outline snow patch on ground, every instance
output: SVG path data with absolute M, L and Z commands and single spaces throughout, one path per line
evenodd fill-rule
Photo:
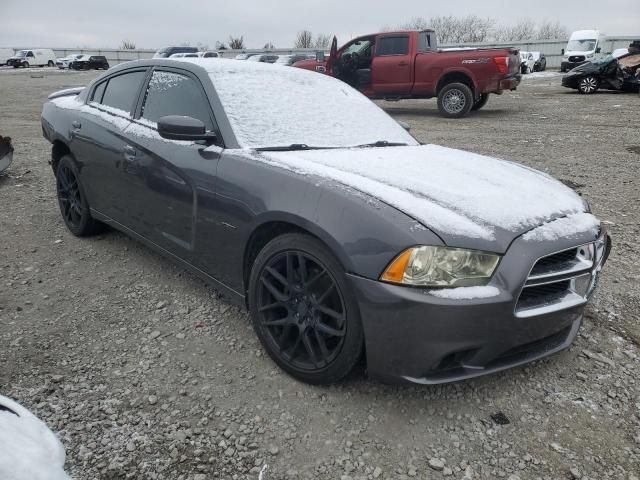
M 0 410 L 0 478 L 4 480 L 71 480 L 64 471 L 65 455 L 64 448 L 58 439 L 45 424 L 27 410 L 11 400 L 0 395 L 0 404 L 12 411 Z
M 472 287 L 462 287 L 447 289 L 443 289 L 431 290 L 426 293 L 439 298 L 459 300 L 476 299 L 489 298 L 497 296 L 500 294 L 500 290 L 496 287 L 492 286 L 476 286 Z
M 562 76 L 563 74 L 559 72 L 555 71 L 544 71 L 540 72 L 533 72 L 529 74 L 522 75 L 522 80 L 536 79 L 543 78 L 557 78 Z
M 590 213 L 577 213 L 560 218 L 542 225 L 530 231 L 523 235 L 524 241 L 553 241 L 562 238 L 569 238 L 586 233 L 591 233 L 597 237 L 600 227 L 600 221 Z
M 493 240 L 496 227 L 516 232 L 536 226 L 555 216 L 582 212 L 584 208 L 582 199 L 570 189 L 547 175 L 517 164 L 484 156 L 434 145 L 422 146 L 300 151 L 292 152 L 261 152 L 255 158 L 304 174 L 311 174 L 330 179 L 371 195 L 397 208 L 425 225 L 443 233 Z

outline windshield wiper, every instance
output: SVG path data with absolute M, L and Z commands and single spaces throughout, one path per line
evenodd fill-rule
M 299 143 L 295 143 L 288 145 L 284 146 L 280 146 L 260 147 L 254 150 L 261 151 L 290 151 L 311 150 L 330 149 L 339 147 L 330 147 L 310 146 L 305 144 Z
M 381 140 L 376 142 L 372 143 L 358 145 L 353 148 L 367 148 L 384 147 L 403 146 L 407 146 L 407 144 L 406 143 L 398 142 L 390 142 L 385 140 Z

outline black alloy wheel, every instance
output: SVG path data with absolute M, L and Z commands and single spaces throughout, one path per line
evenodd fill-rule
M 286 371 L 296 378 L 311 383 L 331 383 L 338 380 L 351 371 L 362 351 L 362 333 L 353 296 L 348 294 L 343 270 L 330 252 L 317 239 L 299 234 L 287 234 L 272 241 L 259 253 L 251 273 L 250 288 L 250 306 L 254 326 L 262 343 L 272 358 Z
M 64 156 L 60 161 L 56 171 L 56 183 L 57 195 L 60 211 L 67 228 L 76 236 L 85 236 L 97 233 L 101 230 L 102 224 L 91 217 L 89 206 L 78 178 L 79 176 L 72 159 L 68 156 Z

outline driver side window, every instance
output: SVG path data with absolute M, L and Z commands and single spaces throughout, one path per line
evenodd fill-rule
M 386 37 L 381 37 L 378 41 L 376 51 L 377 56 L 407 55 L 409 52 L 409 36 L 388 36 Z

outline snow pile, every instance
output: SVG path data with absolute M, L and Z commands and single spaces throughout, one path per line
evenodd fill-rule
M 0 479 L 5 480 L 70 480 L 69 476 L 64 472 L 65 451 L 61 443 L 46 425 L 27 410 L 11 400 L 0 395 L 0 415 Z
M 500 291 L 497 287 L 491 286 L 475 286 L 473 287 L 462 287 L 446 289 L 431 290 L 427 292 L 431 295 L 440 298 L 456 300 L 464 300 L 490 298 L 500 295 Z
M 386 113 L 363 95 L 344 83 L 329 76 L 296 68 L 282 68 L 267 64 L 218 59 L 189 60 L 202 66 L 208 71 L 240 145 L 251 148 L 286 145 L 300 143 L 315 146 L 352 146 L 384 140 L 416 145 L 416 141 Z
M 586 233 L 592 233 L 594 237 L 598 235 L 600 227 L 600 221 L 590 213 L 579 213 L 563 217 L 544 224 L 530 231 L 523 235 L 524 241 L 553 241 L 562 238 L 569 238 Z
M 515 232 L 529 229 L 558 216 L 583 212 L 584 208 L 582 199 L 570 189 L 547 175 L 517 164 L 484 156 L 434 145 L 423 146 L 301 151 L 291 152 L 263 152 L 257 157 L 279 166 L 303 173 L 321 176 L 352 187 L 399 209 L 437 232 L 493 240 L 495 227 Z

